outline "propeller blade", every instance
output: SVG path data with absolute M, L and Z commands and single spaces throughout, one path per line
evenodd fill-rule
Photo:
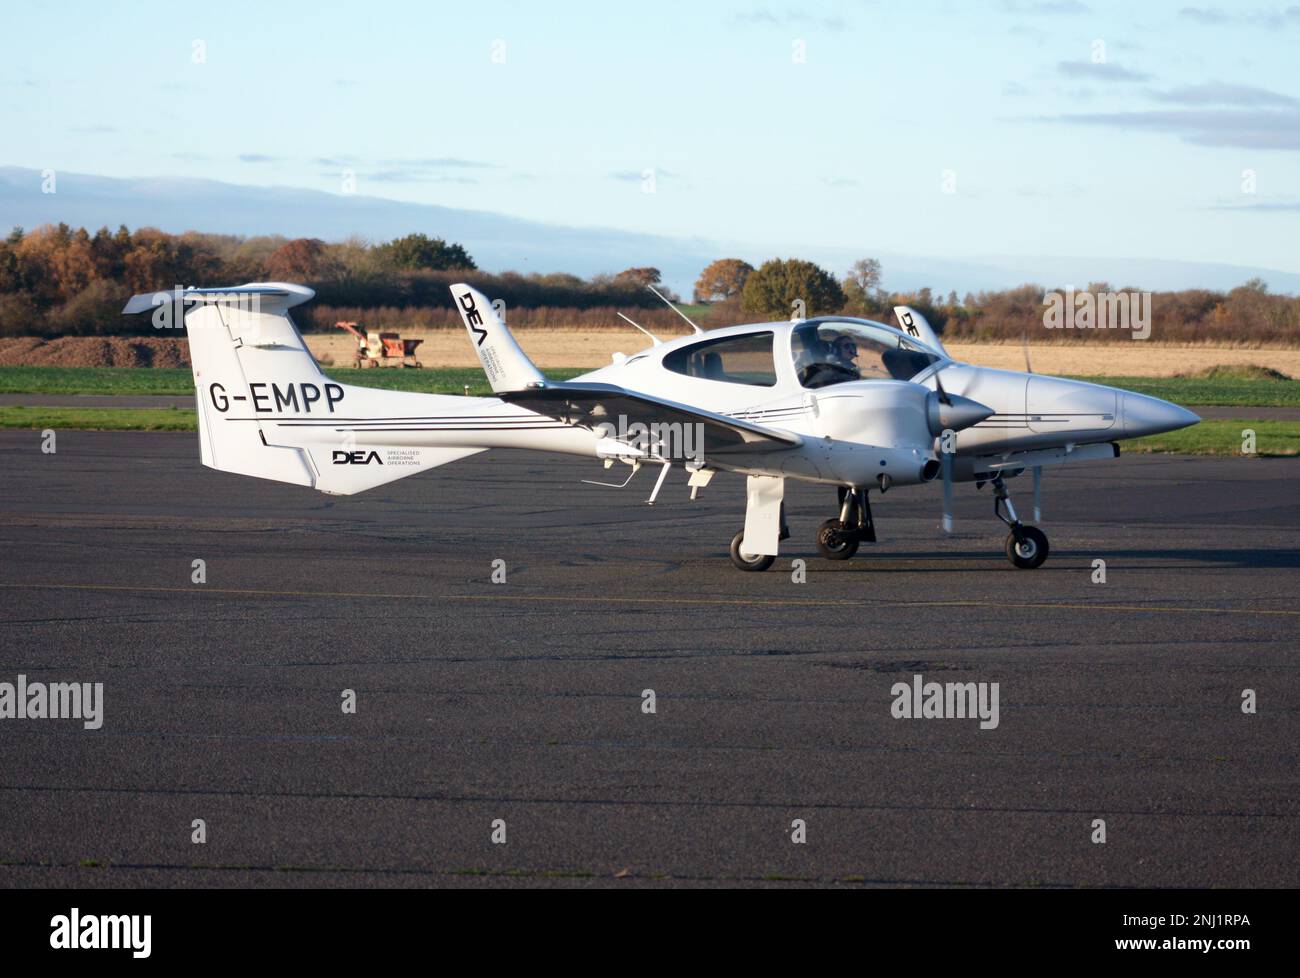
M 1036 466 L 1032 468 L 1033 476 L 1033 500 L 1034 520 L 1035 524 L 1041 522 L 1042 516 L 1041 494 L 1042 466 Z
M 1027 373 L 1033 373 L 1028 347 L 1027 336 L 1027 331 L 1022 331 L 1022 349 L 1024 357 L 1026 370 Z
M 947 411 L 940 410 L 937 422 L 940 430 L 933 432 L 938 436 L 942 435 L 944 429 L 960 430 L 986 419 L 994 413 L 993 409 L 964 397 L 958 397 L 955 403 L 944 387 L 940 376 L 937 372 L 934 376 L 938 401 Z M 941 468 L 943 484 L 943 502 L 942 529 L 945 534 L 952 534 L 954 529 L 953 506 L 953 453 L 941 451 Z M 930 427 L 936 427 L 933 421 Z
M 946 406 L 950 406 L 952 402 L 942 384 L 940 376 L 937 372 L 934 376 L 939 401 Z
M 943 508 L 942 527 L 944 533 L 949 534 L 953 533 L 953 511 L 952 492 L 953 488 L 952 471 L 952 453 L 943 452 L 941 456 L 943 487 Z

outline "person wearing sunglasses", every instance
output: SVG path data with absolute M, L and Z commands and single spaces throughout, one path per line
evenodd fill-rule
M 859 352 L 856 340 L 850 335 L 844 334 L 831 341 L 830 346 L 832 355 L 831 364 L 849 374 L 855 379 L 860 379 L 861 373 L 857 363 Z

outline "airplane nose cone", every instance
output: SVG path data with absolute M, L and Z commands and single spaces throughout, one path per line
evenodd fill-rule
M 1138 437 L 1176 430 L 1198 423 L 1201 419 L 1196 414 L 1177 405 L 1154 397 L 1126 392 L 1122 400 L 1122 412 L 1125 437 Z
M 979 423 L 996 413 L 994 409 L 972 399 L 956 395 L 947 395 L 948 404 L 943 403 L 936 392 L 930 392 L 927 398 L 927 413 L 931 433 L 938 437 L 945 429 L 959 431 Z

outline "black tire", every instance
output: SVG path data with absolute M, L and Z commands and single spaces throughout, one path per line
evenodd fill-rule
M 1026 526 L 1021 528 L 1022 542 L 1018 543 L 1015 532 L 1008 535 L 1005 546 L 1005 553 L 1009 561 L 1018 569 L 1034 569 L 1042 565 L 1049 555 L 1049 545 L 1047 536 L 1036 527 Z
M 816 545 L 822 556 L 831 560 L 846 560 L 852 558 L 858 550 L 860 541 L 853 535 L 844 533 L 842 522 L 838 519 L 831 519 L 822 523 L 817 532 Z
M 730 546 L 730 557 L 733 564 L 739 570 L 749 572 L 759 572 L 767 570 L 775 561 L 775 555 L 759 555 L 755 556 L 742 554 L 740 548 L 744 535 L 743 529 L 734 536 Z

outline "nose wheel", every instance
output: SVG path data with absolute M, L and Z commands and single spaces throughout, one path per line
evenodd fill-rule
M 1015 531 L 1009 534 L 1006 540 L 1005 551 L 1008 560 L 1018 569 L 1035 569 L 1045 561 L 1049 552 L 1049 544 L 1046 535 L 1036 527 L 1022 525 L 1019 538 Z
M 854 530 L 846 529 L 842 520 L 831 519 L 822 523 L 817 531 L 816 545 L 820 554 L 828 560 L 847 560 L 853 557 L 858 550 L 860 541 L 854 534 Z
M 1035 569 L 1044 563 L 1049 553 L 1049 543 L 1047 537 L 1039 528 L 1022 524 L 1017 515 L 1002 477 L 998 475 L 992 482 L 995 495 L 995 515 L 1011 529 L 1005 544 L 1005 553 L 1009 561 L 1018 569 Z
M 847 560 L 855 556 L 861 542 L 875 542 L 876 538 L 866 489 L 839 487 L 840 518 L 827 520 L 818 527 L 816 539 L 817 550 L 825 558 L 831 560 Z

